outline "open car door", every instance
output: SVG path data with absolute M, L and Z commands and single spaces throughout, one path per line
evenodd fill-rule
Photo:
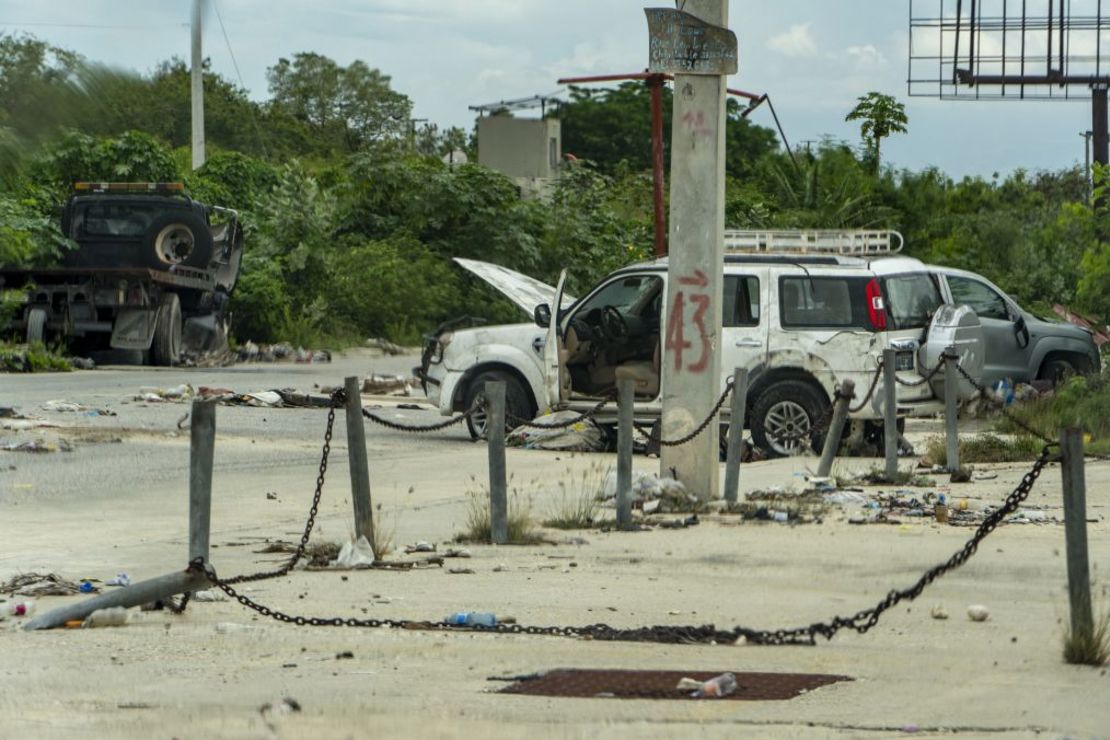
M 548 407 L 553 410 L 557 409 L 563 399 L 563 390 L 562 375 L 566 372 L 564 362 L 563 333 L 560 328 L 564 318 L 563 310 L 559 309 L 562 303 L 567 272 L 564 268 L 560 275 L 551 305 L 551 318 L 549 322 L 543 354 L 545 387 Z

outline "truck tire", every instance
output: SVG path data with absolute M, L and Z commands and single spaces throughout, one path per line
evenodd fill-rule
M 474 413 L 467 418 L 466 424 L 471 437 L 476 440 L 487 436 L 487 419 L 484 407 L 485 399 L 484 385 L 488 381 L 504 381 L 506 385 L 506 430 L 512 429 L 518 424 L 520 419 L 532 420 L 532 406 L 527 392 L 518 380 L 508 373 L 499 371 L 487 371 L 477 375 L 468 385 L 464 399 L 465 407 L 469 409 L 477 407 Z
M 176 293 L 168 292 L 162 294 L 156 321 L 155 331 L 151 347 L 151 356 L 152 364 L 159 366 L 171 366 L 179 363 L 182 347 L 182 335 L 183 329 L 180 299 Z
M 178 265 L 202 269 L 207 268 L 212 258 L 213 250 L 212 236 L 207 224 L 195 214 L 187 211 L 165 213 L 154 220 L 144 236 L 144 249 L 148 265 L 154 269 L 165 270 Z
M 27 312 L 26 321 L 26 344 L 41 343 L 45 341 L 47 320 L 48 316 L 45 308 L 32 308 Z
M 752 408 L 751 430 L 754 443 L 772 457 L 780 457 L 796 454 L 808 448 L 820 449 L 825 433 L 817 431 L 817 426 L 825 419 L 828 403 L 811 384 L 798 380 L 782 380 L 767 387 L 759 396 Z M 787 440 L 782 440 L 780 435 L 788 436 Z M 800 440 L 794 435 L 801 435 Z

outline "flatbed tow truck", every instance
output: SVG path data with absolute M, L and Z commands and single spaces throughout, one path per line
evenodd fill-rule
M 0 268 L 0 290 L 25 292 L 20 310 L 7 327 L 8 333 L 19 332 L 29 343 L 60 339 L 85 354 L 110 349 L 141 351 L 146 362 L 167 366 L 179 363 L 185 353 L 223 349 L 227 341 L 227 305 L 239 275 L 243 244 L 237 211 L 206 205 L 186 196 L 182 183 L 75 183 L 75 192 L 66 202 L 61 220 L 62 232 L 75 244 L 54 267 Z

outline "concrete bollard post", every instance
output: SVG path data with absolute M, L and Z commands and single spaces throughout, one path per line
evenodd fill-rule
M 946 455 L 948 471 L 953 472 L 960 470 L 959 456 L 958 417 L 959 390 L 958 357 L 953 348 L 949 348 L 944 354 L 945 362 L 944 378 L 945 398 Z
M 895 358 L 895 351 L 891 349 L 883 349 L 884 434 L 885 478 L 890 482 L 896 477 L 898 470 L 898 454 L 899 436 L 897 428 L 897 388 Z
M 620 529 L 629 531 L 633 527 L 631 503 L 632 495 L 633 422 L 634 414 L 634 396 L 635 382 L 632 378 L 618 377 L 617 381 L 618 397 L 618 440 L 617 481 L 617 522 Z
M 741 449 L 745 422 L 746 400 L 749 378 L 747 369 L 738 367 L 734 370 L 732 395 L 730 401 L 730 419 L 727 443 L 724 488 L 724 497 L 727 503 L 736 503 L 738 499 Z
M 1076 428 L 1066 428 L 1060 433 L 1067 566 L 1071 624 L 1071 635 L 1076 636 L 1092 634 L 1094 624 L 1091 599 L 1087 535 L 1083 432 Z
M 491 542 L 495 544 L 506 544 L 508 540 L 508 512 L 505 449 L 505 409 L 506 385 L 504 381 L 487 381 L 485 385 L 485 395 L 487 402 L 487 439 L 489 468 Z
M 215 401 L 193 400 L 191 413 L 189 480 L 190 497 L 189 510 L 189 561 L 200 558 L 207 562 L 209 557 L 210 523 L 215 427 Z
M 375 545 L 374 538 L 373 515 L 368 464 L 368 456 L 365 435 L 365 424 L 362 413 L 361 390 L 359 377 L 345 377 L 346 416 L 347 437 L 352 499 L 354 512 L 355 540 L 364 535 L 373 549 Z
M 843 429 L 848 416 L 850 403 L 854 396 L 854 381 L 847 379 L 841 383 L 840 394 L 835 403 L 832 419 L 826 436 L 817 472 L 817 477 L 825 477 L 830 474 L 833 461 L 839 449 L 843 435 Z

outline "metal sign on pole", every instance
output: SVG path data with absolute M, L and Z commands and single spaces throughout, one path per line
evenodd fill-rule
M 669 261 L 662 366 L 663 394 L 662 435 L 670 439 L 690 433 L 713 410 L 722 386 L 719 355 L 722 310 L 726 75 L 737 72 L 737 38 L 727 28 L 727 2 L 723 0 L 686 0 L 683 11 L 659 8 L 646 9 L 650 39 L 650 72 L 674 73 L 674 104 L 672 122 Z M 661 455 L 662 474 L 673 475 L 704 500 L 719 498 L 719 443 L 716 424 L 711 424 L 708 431 L 685 445 L 664 448 Z

